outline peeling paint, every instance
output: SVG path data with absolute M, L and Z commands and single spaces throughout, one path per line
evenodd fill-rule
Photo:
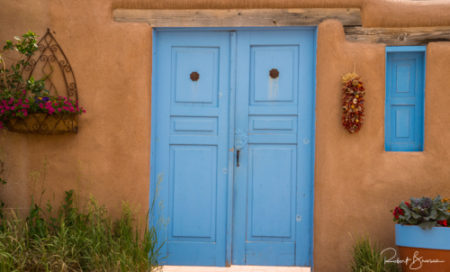
M 268 98 L 271 100 L 273 100 L 277 98 L 279 93 L 279 82 L 278 78 L 274 79 L 269 76 L 268 91 Z

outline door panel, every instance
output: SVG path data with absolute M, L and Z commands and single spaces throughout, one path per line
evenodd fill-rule
M 295 104 L 297 95 L 296 91 L 298 64 L 298 46 L 278 45 L 273 46 L 267 45 L 252 45 L 250 48 L 250 60 L 251 64 L 250 69 L 251 80 L 250 85 L 251 105 L 280 103 L 284 105 L 287 101 Z M 274 68 L 277 70 L 280 76 L 273 78 L 268 74 Z
M 312 68 L 314 63 L 313 30 L 281 30 L 277 31 L 239 31 L 237 38 L 236 132 L 236 141 L 246 143 L 239 147 L 241 165 L 235 169 L 233 224 L 233 256 L 232 260 L 234 264 L 270 265 L 309 265 L 310 261 L 312 189 L 312 147 L 311 143 L 313 123 L 313 72 Z
M 219 51 L 219 47 L 207 47 L 197 46 L 193 47 L 183 46 L 172 47 L 173 72 L 175 79 L 175 84 L 174 88 L 175 92 L 173 103 L 189 103 L 198 106 L 206 106 L 217 107 L 218 78 L 219 64 L 218 66 Z M 190 77 L 191 72 L 196 72 L 200 75 L 198 80 L 194 81 Z
M 295 197 L 296 177 L 295 173 L 296 163 L 296 151 L 294 145 L 284 145 L 252 144 L 249 148 L 249 153 L 248 186 L 249 190 L 248 199 L 248 218 L 247 235 L 247 241 L 273 240 L 279 238 L 286 238 L 292 241 L 294 226 L 294 220 L 290 220 L 295 213 Z M 268 220 L 272 221 L 270 224 L 264 223 Z
M 314 49 L 313 45 L 314 29 L 306 28 L 301 30 L 227 31 L 156 31 L 156 55 L 153 100 L 155 119 L 152 191 L 157 202 L 157 221 L 160 226 L 159 240 L 164 241 L 163 253 L 167 253 L 166 263 L 177 265 L 211 265 L 224 266 L 227 259 L 236 264 L 307 266 L 311 264 L 312 226 L 313 114 L 314 107 L 313 80 Z M 236 159 L 238 150 L 240 158 L 239 168 Z
M 172 237 L 187 238 L 206 238 L 213 241 L 215 235 L 216 201 L 215 197 L 216 191 L 216 184 L 211 180 L 216 180 L 217 172 L 217 146 L 195 145 L 171 145 L 171 162 L 170 173 L 172 190 L 170 206 L 172 209 L 170 218 L 172 218 Z
M 160 239 L 165 242 L 163 252 L 167 253 L 167 263 L 189 265 L 225 265 L 226 204 L 227 176 L 226 172 L 227 166 L 228 123 L 229 33 L 223 32 L 208 33 L 200 32 L 177 32 L 158 32 L 156 39 L 156 51 L 157 55 L 155 84 L 157 91 L 153 99 L 156 99 L 156 154 L 154 166 L 157 174 L 154 178 L 156 197 L 159 204 L 158 219 L 161 226 Z

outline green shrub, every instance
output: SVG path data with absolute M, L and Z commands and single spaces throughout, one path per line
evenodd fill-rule
M 4 211 L 3 211 L 5 207 L 5 203 L 0 199 L 0 225 L 2 221 L 2 220 L 4 217 Z M 0 177 L 0 186 L 6 184 L 6 181 Z M 1 160 L 0 162 L 1 164 Z
M 146 228 L 142 233 L 135 227 L 133 215 L 128 207 L 124 206 L 121 217 L 116 220 L 110 219 L 105 208 L 97 205 L 95 201 L 91 200 L 87 212 L 82 212 L 73 205 L 73 191 L 68 191 L 62 204 L 55 216 L 49 204 L 44 211 L 34 203 L 25 221 L 12 215 L 2 222 L 2 228 L 0 232 L 0 271 L 151 271 L 158 266 L 159 249 L 155 227 Z
M 368 238 L 362 238 L 356 242 L 353 248 L 353 260 L 351 270 L 353 272 L 395 272 L 400 271 L 397 264 L 384 262 L 384 257 L 381 253 L 380 248 L 376 244 L 372 244 Z

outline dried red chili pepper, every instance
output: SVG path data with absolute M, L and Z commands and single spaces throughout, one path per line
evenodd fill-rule
M 359 132 L 364 121 L 364 101 L 365 89 L 360 79 L 360 76 L 355 73 L 348 73 L 342 76 L 342 88 L 343 92 L 342 103 L 342 111 L 343 109 L 342 122 L 343 126 L 351 133 Z

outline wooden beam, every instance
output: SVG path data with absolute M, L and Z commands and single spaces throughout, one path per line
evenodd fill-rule
M 383 43 L 387 45 L 424 45 L 430 42 L 443 41 L 450 41 L 450 27 L 422 27 L 400 28 L 375 28 L 353 27 L 346 26 L 344 29 L 347 41 L 360 42 Z
M 356 8 L 313 8 L 309 9 L 203 9 L 189 10 L 145 9 L 117 9 L 113 10 L 113 17 L 116 22 L 143 22 L 147 23 L 153 27 L 234 27 L 257 26 L 284 26 L 317 25 L 321 22 L 327 19 L 334 19 L 338 20 L 345 26 L 361 25 L 360 9 Z
M 293 26 L 316 25 L 327 19 L 334 19 L 338 20 L 343 24 L 347 40 L 357 42 L 384 43 L 388 45 L 423 45 L 429 42 L 440 41 L 450 41 L 450 27 L 423 27 L 401 28 L 367 28 L 361 27 L 361 22 L 360 9 L 356 8 L 320 8 L 298 9 L 170 9 L 119 9 L 113 9 L 113 17 L 116 22 L 143 22 L 148 24 L 153 27 L 240 27 L 263 26 Z

